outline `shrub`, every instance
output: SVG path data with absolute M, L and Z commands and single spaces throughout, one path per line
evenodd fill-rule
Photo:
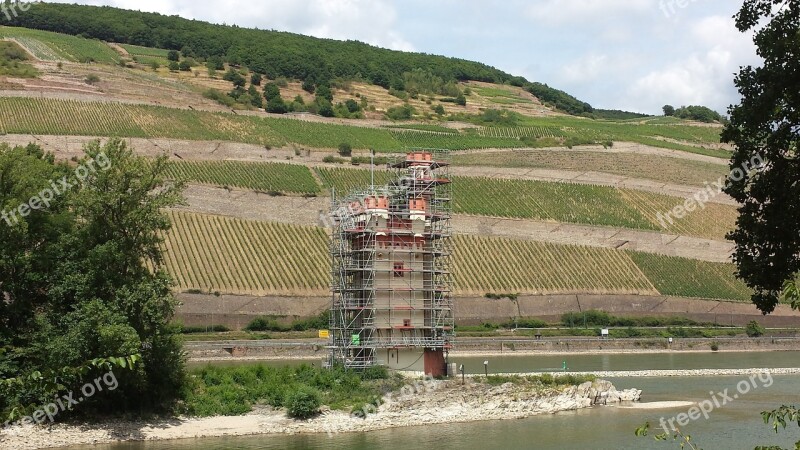
M 328 155 L 323 158 L 323 162 L 326 163 L 331 163 L 344 164 L 348 160 L 330 155 Z
M 191 334 L 211 332 L 228 332 L 232 330 L 224 325 L 212 325 L 208 326 L 181 326 L 181 334 Z
M 168 52 L 167 58 L 169 61 L 176 62 L 180 59 L 180 55 L 178 51 L 172 50 Z
M 338 152 L 340 156 L 345 157 L 351 157 L 352 155 L 352 148 L 351 144 L 347 143 L 340 143 L 338 147 Z
M 748 323 L 745 328 L 746 334 L 750 337 L 758 337 L 763 336 L 766 332 L 765 328 L 761 326 L 758 322 L 754 320 Z
M 288 415 L 293 418 L 302 419 L 307 419 L 317 414 L 321 405 L 320 394 L 314 389 L 303 386 L 288 394 L 284 402 L 284 406 L 287 410 Z
M 168 67 L 170 71 L 175 72 L 180 70 L 180 68 L 179 63 L 175 61 L 171 61 Z
M 286 331 L 289 329 L 279 324 L 275 318 L 265 317 L 259 317 L 251 321 L 244 330 L 251 331 Z
M 415 108 L 409 105 L 405 105 L 401 106 L 393 107 L 387 110 L 386 115 L 390 120 L 407 120 L 411 119 L 416 112 Z
M 713 352 L 715 352 L 719 350 L 719 346 L 718 343 L 714 342 L 715 343 L 711 343 L 710 348 Z
M 100 81 L 100 79 L 98 75 L 94 74 L 89 74 L 84 80 L 86 84 L 93 85 Z
M 219 103 L 228 107 L 231 107 L 235 105 L 235 100 L 221 91 L 211 88 L 202 93 L 204 97 L 215 101 Z

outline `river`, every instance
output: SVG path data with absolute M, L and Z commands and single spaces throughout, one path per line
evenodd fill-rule
M 688 409 L 647 410 L 612 407 L 596 407 L 590 409 L 518 420 L 413 427 L 364 433 L 335 435 L 267 436 L 192 440 L 152 443 L 134 443 L 74 448 L 100 450 L 332 449 L 399 449 L 432 447 L 465 450 L 494 448 L 585 449 L 678 449 L 678 443 L 655 442 L 651 437 L 634 437 L 634 429 L 648 420 L 657 428 L 660 418 L 667 420 Z M 795 425 L 777 434 L 764 424 L 759 413 L 796 400 L 800 387 L 800 376 L 777 376 L 750 381 L 747 376 L 722 377 L 619 378 L 610 380 L 620 389 L 635 387 L 643 390 L 643 402 L 682 400 L 697 402 L 715 399 L 721 404 L 703 418 L 691 422 L 684 428 L 703 449 L 751 449 L 758 445 L 779 445 L 790 449 L 800 437 L 800 430 Z M 717 368 L 800 367 L 800 352 L 716 353 L 701 353 L 590 355 L 509 356 L 450 358 L 454 362 L 464 364 L 468 372 L 483 372 L 483 361 L 488 360 L 490 372 L 519 372 L 560 368 L 565 359 L 570 370 L 712 369 Z M 744 380 L 750 385 L 748 392 L 744 393 Z M 721 394 L 727 389 L 728 400 Z M 269 364 L 286 364 L 274 361 Z

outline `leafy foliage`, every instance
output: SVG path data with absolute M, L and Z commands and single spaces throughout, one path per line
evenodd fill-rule
M 745 329 L 746 333 L 749 337 L 758 337 L 763 336 L 766 332 L 765 328 L 756 321 L 752 321 L 747 324 Z
M 113 412 L 167 408 L 176 397 L 184 380 L 182 352 L 173 329 L 169 325 L 177 302 L 171 292 L 171 279 L 162 271 L 149 269 L 161 263 L 161 234 L 169 228 L 169 221 L 161 210 L 180 203 L 182 184 L 167 184 L 164 179 L 166 157 L 152 162 L 136 156 L 118 139 L 103 146 L 96 142 L 85 147 L 85 158 L 77 162 L 82 167 L 93 167 L 79 184 L 72 178 L 73 185 L 47 205 L 16 222 L 0 223 L 0 294 L 7 300 L 0 303 L 0 348 L 8 349 L 0 355 L 0 379 L 19 373 L 60 373 L 85 366 L 86 359 L 106 358 L 110 355 L 141 355 L 141 365 L 120 377 L 120 388 L 113 392 L 113 397 L 93 405 L 97 410 Z M 71 167 L 60 163 L 37 147 L 13 148 L 1 146 L 0 154 L 0 208 L 9 209 L 26 202 L 54 181 L 78 172 Z M 0 398 L 0 410 L 49 400 L 47 390 L 22 388 Z
M 303 419 L 309 418 L 317 414 L 321 405 L 320 395 L 319 392 L 311 388 L 303 387 L 296 390 L 288 394 L 286 398 L 285 405 L 289 416 L 294 418 Z
M 755 41 L 758 53 L 764 61 L 762 67 L 743 67 L 734 81 L 742 96 L 741 103 L 730 110 L 730 121 L 722 135 L 723 141 L 734 144 L 736 150 L 731 160 L 731 168 L 740 167 L 757 156 L 767 161 L 766 167 L 732 182 L 725 191 L 741 204 L 736 230 L 728 236 L 736 243 L 734 259 L 738 267 L 738 274 L 755 292 L 751 300 L 764 313 L 774 312 L 785 282 L 794 278 L 800 270 L 800 150 L 800 79 L 796 76 L 800 68 L 800 60 L 796 56 L 800 51 L 800 1 L 746 0 L 736 17 L 736 26 L 742 32 L 755 31 Z
M 112 42 L 174 50 L 191 49 L 190 56 L 206 59 L 213 56 L 224 58 L 229 64 L 245 66 L 272 79 L 282 77 L 304 80 L 304 90 L 314 93 L 312 85 L 328 84 L 335 79 L 355 79 L 360 77 L 386 89 L 393 88 L 399 91 L 435 92 L 459 99 L 458 81 L 472 80 L 496 83 L 508 83 L 525 88 L 548 104 L 572 114 L 591 113 L 594 108 L 566 93 L 540 83 L 531 83 L 521 77 L 516 77 L 484 64 L 458 59 L 419 53 L 411 53 L 386 50 L 355 41 L 344 42 L 314 38 L 283 32 L 267 31 L 212 24 L 172 16 L 123 10 L 114 8 L 57 4 L 35 4 L 25 13 L 11 19 L 11 25 L 87 36 Z
M 673 114 L 666 114 L 669 109 L 665 109 L 665 115 L 673 115 L 676 117 L 683 119 L 695 120 L 708 123 L 723 120 L 720 114 L 704 106 L 685 106 L 674 110 Z

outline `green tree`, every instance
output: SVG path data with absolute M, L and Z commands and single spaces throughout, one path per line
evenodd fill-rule
M 251 104 L 253 106 L 260 109 L 263 108 L 263 103 L 262 96 L 258 92 L 254 84 L 251 84 L 247 91 L 249 95 Z
M 281 94 L 280 89 L 277 84 L 272 82 L 264 84 L 264 97 L 269 101 L 276 98 L 280 98 Z
M 178 62 L 180 60 L 180 56 L 179 52 L 174 50 L 170 50 L 167 55 L 167 59 L 170 61 Z
M 253 73 L 251 76 L 251 84 L 256 86 L 260 86 L 263 78 L 261 74 L 257 73 Z
M 288 112 L 288 108 L 284 101 L 280 95 L 272 98 L 268 100 L 267 106 L 266 108 L 267 112 L 271 113 L 280 114 L 284 114 Z
M 737 28 L 742 32 L 756 31 L 754 41 L 763 62 L 763 67 L 744 66 L 734 81 L 742 96 L 741 103 L 730 109 L 730 122 L 723 131 L 722 140 L 735 146 L 730 168 L 740 171 L 745 164 L 750 168 L 757 159 L 767 161 L 764 167 L 741 177 L 732 177 L 725 191 L 741 204 L 735 230 L 727 236 L 735 242 L 734 260 L 738 267 L 737 275 L 755 291 L 751 301 L 765 314 L 774 311 L 785 281 L 794 279 L 800 270 L 800 168 L 798 145 L 800 138 L 800 76 L 800 60 L 796 56 L 800 51 L 800 1 L 746 0 L 735 18 Z
M 360 111 L 361 110 L 360 105 L 356 101 L 352 99 L 349 99 L 344 103 L 347 109 L 350 113 L 355 113 Z
M 671 105 L 666 105 L 662 108 L 664 116 L 668 117 L 670 116 L 674 116 L 675 114 L 675 108 Z
M 318 114 L 324 117 L 333 117 L 335 114 L 332 103 L 324 98 L 318 98 L 316 102 L 318 109 Z
M 316 87 L 314 83 L 310 78 L 306 78 L 303 82 L 302 87 L 302 89 L 310 94 L 314 94 L 316 89 Z
M 229 68 L 223 77 L 224 80 L 233 83 L 235 88 L 243 88 L 246 84 L 246 80 L 238 71 L 233 68 Z
M 179 63 L 175 61 L 171 61 L 168 67 L 170 71 L 175 72 L 179 71 L 180 69 L 180 67 Z
M 186 59 L 184 59 L 184 60 L 180 62 L 179 67 L 180 71 L 190 71 L 192 67 L 192 64 L 190 60 Z
M 466 106 L 467 102 L 466 98 L 463 94 L 459 94 L 455 102 L 456 104 L 462 106 Z
M 322 84 L 316 87 L 316 99 L 324 99 L 329 102 L 333 102 L 333 94 L 329 86 L 325 84 Z
M 157 410 L 169 407 L 180 394 L 185 378 L 181 345 L 170 323 L 177 303 L 171 291 L 172 281 L 160 268 L 162 261 L 162 236 L 170 227 L 169 219 L 163 211 L 182 202 L 182 182 L 166 182 L 167 158 L 149 160 L 134 155 L 123 141 L 113 139 L 103 147 L 97 141 L 87 146 L 77 169 L 58 163 L 35 147 L 11 149 L 0 147 L 0 173 L 7 174 L 13 168 L 25 170 L 15 176 L 3 176 L 0 191 L 4 206 L 42 189 L 61 176 L 78 177 L 81 181 L 49 202 L 9 226 L 0 223 L 0 274 L 2 294 L 10 303 L 0 302 L 0 348 L 11 349 L 0 353 L 0 379 L 9 375 L 2 368 L 11 366 L 16 373 L 60 373 L 85 367 L 86 361 L 111 356 L 131 356 L 141 353 L 142 363 L 135 371 L 119 375 L 119 388 L 89 403 L 95 410 L 110 412 Z M 30 405 L 52 400 L 51 392 L 23 387 L 2 396 L 0 411 L 15 404 Z
M 344 157 L 348 157 L 352 156 L 352 148 L 351 144 L 347 143 L 340 143 L 338 147 L 338 151 L 339 155 Z
M 209 70 L 216 70 L 214 71 L 224 70 L 225 67 L 223 58 L 219 56 L 212 56 L 207 59 L 206 65 Z

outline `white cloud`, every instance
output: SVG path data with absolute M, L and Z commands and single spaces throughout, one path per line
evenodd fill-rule
M 571 23 L 583 23 L 588 22 L 606 26 L 613 25 L 618 19 L 653 10 L 654 6 L 651 0 L 543 0 L 529 6 L 526 10 L 527 16 L 539 23 L 547 25 L 559 25 Z
M 737 32 L 730 18 L 719 16 L 711 16 L 696 21 L 689 29 L 690 44 L 685 47 L 696 49 L 685 57 L 669 61 L 657 68 L 651 69 L 644 75 L 634 81 L 623 97 L 623 103 L 629 107 L 635 106 L 647 112 L 653 113 L 658 112 L 664 103 L 676 106 L 695 104 L 705 105 L 722 112 L 738 97 L 733 84 L 734 75 L 742 65 L 759 63 L 750 37 Z

